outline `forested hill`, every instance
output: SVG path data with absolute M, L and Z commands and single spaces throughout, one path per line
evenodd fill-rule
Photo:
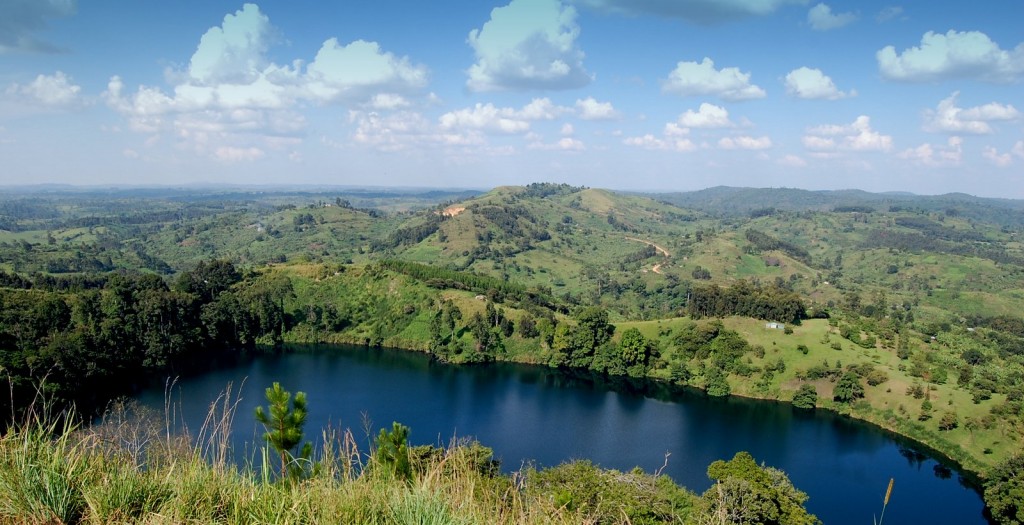
M 791 211 L 855 211 L 859 209 L 870 209 L 874 211 L 911 210 L 946 213 L 1007 226 L 1024 226 L 1024 201 L 1005 199 L 983 198 L 961 193 L 928 196 L 897 192 L 873 193 L 857 190 L 841 190 L 815 191 L 787 188 L 749 188 L 718 186 L 698 191 L 644 194 L 652 198 L 685 208 L 699 210 L 713 215 L 726 216 L 746 215 L 768 209 Z

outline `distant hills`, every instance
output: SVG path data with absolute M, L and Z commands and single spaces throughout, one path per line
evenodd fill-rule
M 929 196 L 900 192 L 872 193 L 860 190 L 829 190 L 815 191 L 787 188 L 746 188 L 718 186 L 697 191 L 666 193 L 644 193 L 649 197 L 685 208 L 694 209 L 721 216 L 747 215 L 751 212 L 771 208 L 788 211 L 832 211 L 837 208 L 869 207 L 876 211 L 887 211 L 891 208 L 907 208 L 955 214 L 1002 225 L 1024 225 L 1024 201 L 1020 200 L 985 198 L 959 193 Z

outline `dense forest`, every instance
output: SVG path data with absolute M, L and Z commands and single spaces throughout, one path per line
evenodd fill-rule
M 1024 250 L 1020 203 L 955 196 L 938 197 L 788 190 L 705 190 L 705 203 L 682 209 L 668 202 L 690 203 L 696 195 L 636 196 L 554 183 L 496 189 L 488 193 L 248 192 L 236 189 L 213 194 L 180 190 L 167 191 L 6 193 L 0 196 L 0 362 L 12 395 L 0 408 L 15 415 L 40 397 L 59 404 L 74 403 L 82 414 L 99 413 L 109 401 L 168 371 L 187 372 L 214 358 L 294 342 L 341 342 L 422 350 L 448 363 L 515 361 L 692 386 L 714 395 L 742 395 L 790 402 L 800 407 L 826 409 L 863 419 L 918 440 L 991 480 L 986 500 L 999 520 L 1012 524 L 1024 428 Z

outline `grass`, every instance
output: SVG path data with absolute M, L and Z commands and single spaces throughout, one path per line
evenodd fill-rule
M 734 395 L 790 401 L 801 384 L 808 382 L 814 385 L 819 395 L 819 407 L 845 413 L 906 436 L 932 448 L 974 472 L 982 471 L 1019 450 L 1020 439 L 999 424 L 989 428 L 968 429 L 965 423 L 968 419 L 979 420 L 1006 398 L 996 393 L 991 399 L 975 403 L 970 392 L 957 386 L 954 373 L 942 384 L 930 383 L 909 374 L 906 361 L 900 360 L 893 349 L 880 347 L 865 349 L 840 337 L 837 330 L 821 319 L 806 320 L 800 325 L 790 326 L 792 333 L 766 328 L 764 321 L 731 316 L 722 320 L 724 327 L 736 331 L 753 347 L 761 346 L 765 351 L 763 359 L 749 353 L 742 358 L 751 366 L 761 368 L 782 358 L 786 366 L 785 371 L 775 373 L 766 388 L 758 386 L 760 372 L 747 377 L 731 374 L 728 378 Z M 851 366 L 870 365 L 885 372 L 889 379 L 876 386 L 865 385 L 865 403 L 858 408 L 831 401 L 835 379 L 803 380 L 797 375 L 826 362 L 834 368 L 840 361 L 844 369 Z M 671 335 L 694 321 L 684 318 L 616 323 L 617 333 L 636 327 L 646 337 L 659 342 L 664 357 L 671 358 Z M 912 397 L 907 390 L 914 383 L 930 389 L 927 395 L 934 407 L 933 417 L 925 421 L 918 421 L 922 399 Z M 955 412 L 960 423 L 953 430 L 939 429 L 940 416 L 947 411 Z M 667 380 L 662 371 L 655 371 L 654 376 Z M 796 348 L 801 345 L 807 348 L 806 354 Z M 839 343 L 841 350 L 832 349 L 833 343 Z
M 561 465 L 585 476 L 574 483 L 585 487 L 595 505 L 573 508 L 559 501 L 561 485 L 549 486 L 552 476 L 527 466 L 509 476 L 494 470 L 490 450 L 472 441 L 454 441 L 446 447 L 412 447 L 410 455 L 414 468 L 410 480 L 396 478 L 370 450 L 361 450 L 351 432 L 324 431 L 315 454 L 316 470 L 302 480 L 274 480 L 258 460 L 238 466 L 224 460 L 236 405 L 226 393 L 222 403 L 211 411 L 208 422 L 196 435 L 175 435 L 151 413 L 129 404 L 116 405 L 100 425 L 81 429 L 38 422 L 12 427 L 0 440 L 0 523 L 96 524 L 189 523 L 248 524 L 252 523 L 299 524 L 338 523 L 431 525 L 508 524 L 632 523 L 628 516 L 651 516 L 654 508 L 661 513 L 643 523 L 683 523 L 697 497 L 661 476 L 634 471 L 628 474 L 598 468 L 584 462 Z

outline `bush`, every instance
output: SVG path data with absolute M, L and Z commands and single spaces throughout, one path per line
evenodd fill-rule
M 527 473 L 527 496 L 533 499 L 547 500 L 553 496 L 556 505 L 568 511 L 576 513 L 581 522 L 596 523 L 619 523 L 624 521 L 634 523 L 682 522 L 688 517 L 695 496 L 674 483 L 668 477 L 648 475 L 638 469 L 628 472 L 601 469 L 585 459 L 567 463 L 541 471 L 532 470 Z
M 804 383 L 800 387 L 794 396 L 792 403 L 796 408 L 813 409 L 816 405 L 818 396 L 815 387 L 812 385 Z
M 889 380 L 888 375 L 884 371 L 875 369 L 869 372 L 866 376 L 866 381 L 868 385 L 873 386 L 877 386 Z

